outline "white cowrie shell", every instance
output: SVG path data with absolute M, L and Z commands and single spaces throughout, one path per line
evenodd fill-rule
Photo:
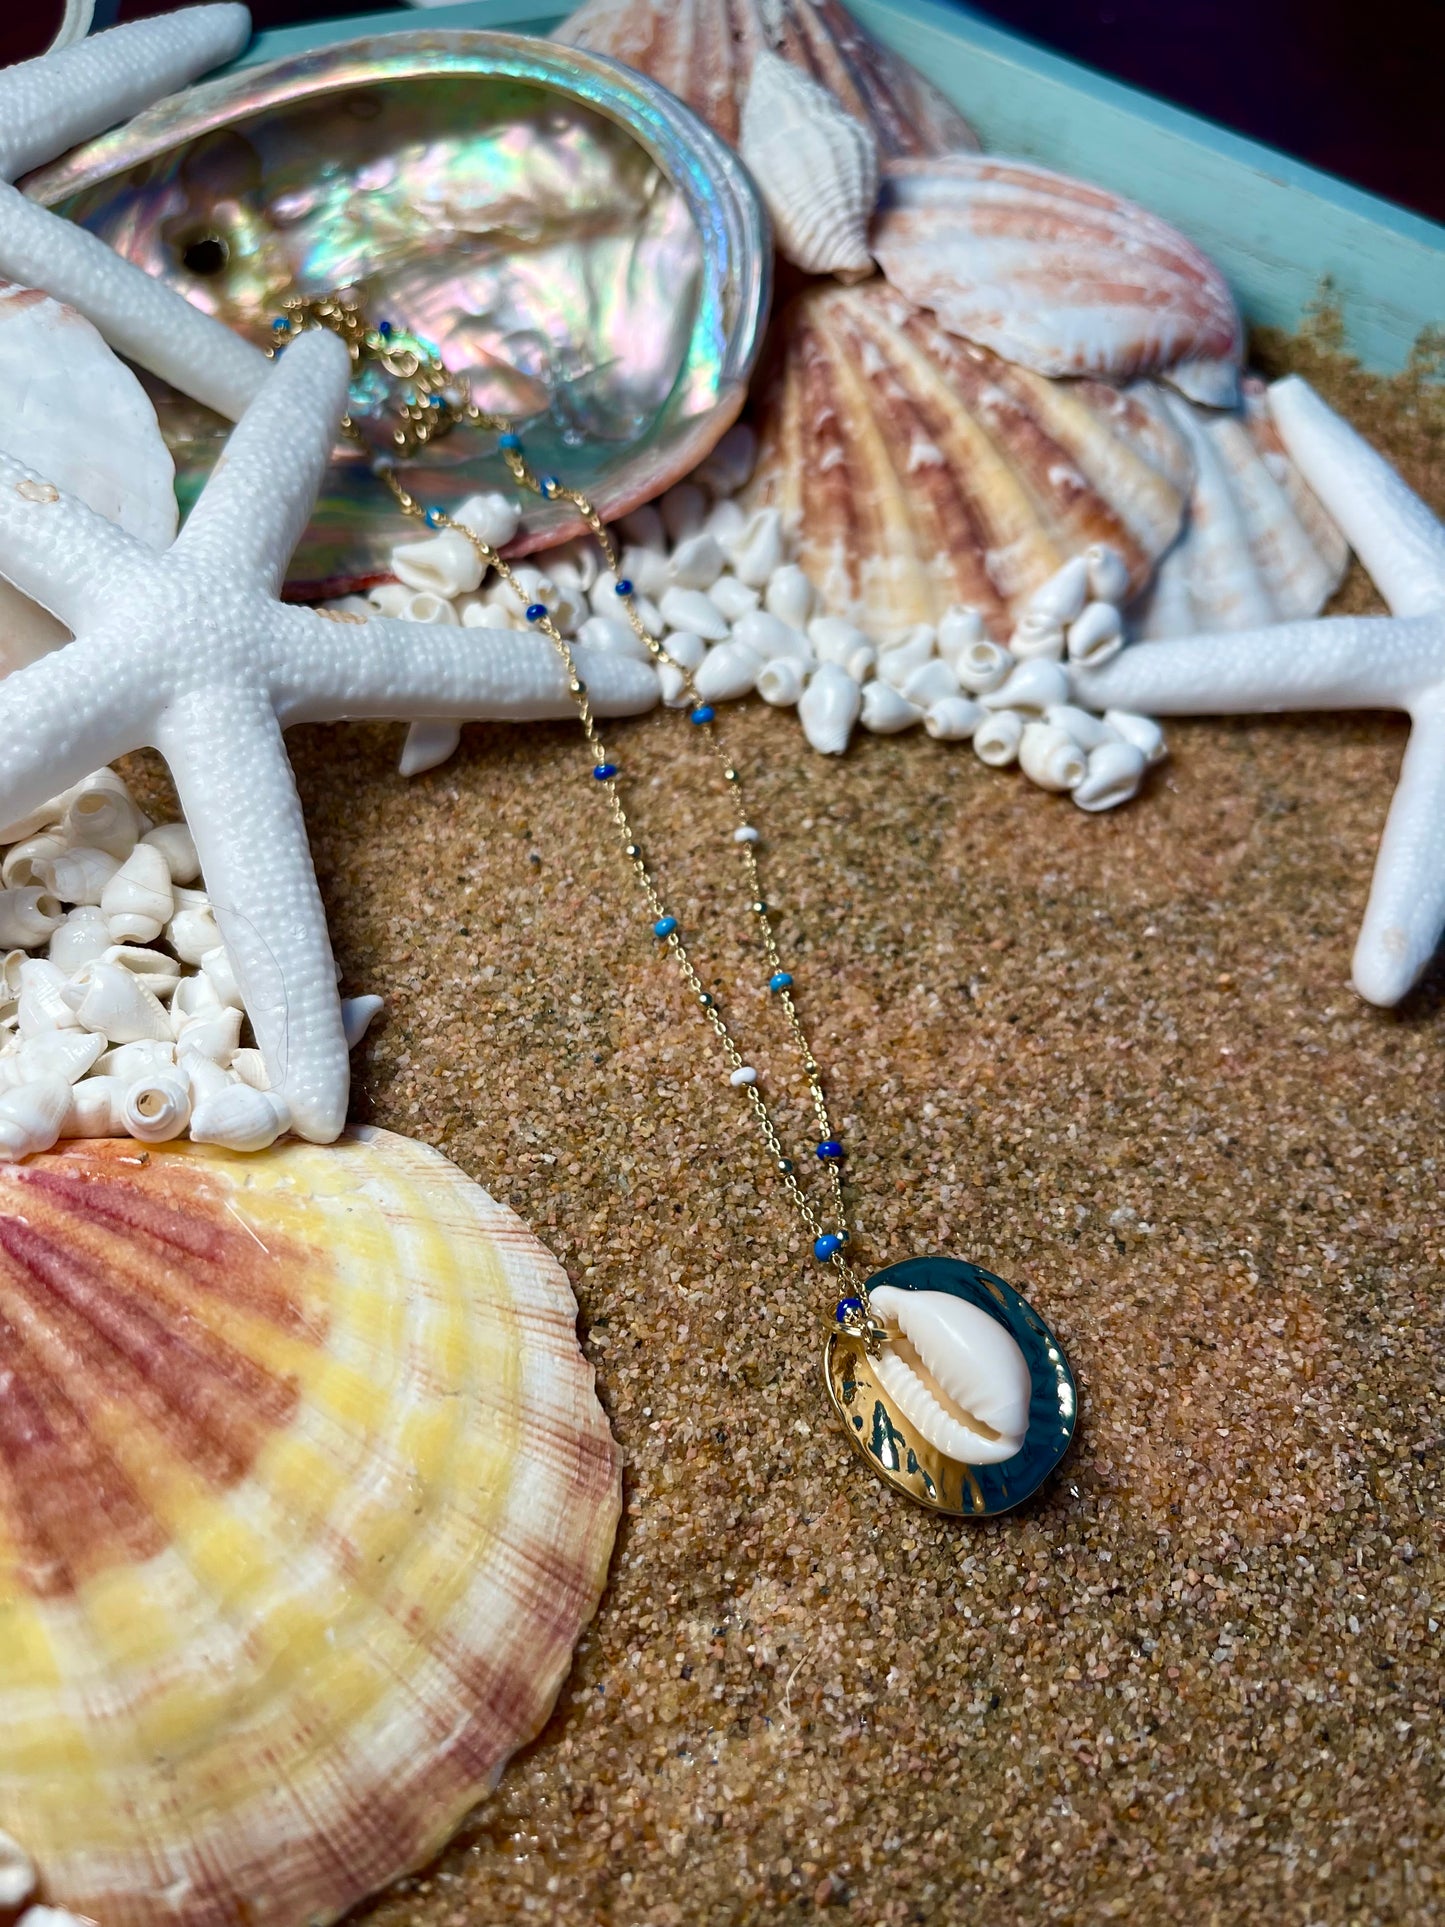
M 99 1032 L 113 1043 L 140 1041 L 171 1041 L 171 1021 L 161 1003 L 127 970 L 113 963 L 95 961 L 85 964 L 61 993 L 86 1029 Z
M 813 585 L 801 567 L 795 564 L 782 564 L 769 578 L 764 596 L 764 610 L 797 629 L 802 629 L 811 615 L 816 600 Z
M 1143 750 L 1132 744 L 1117 739 L 1101 743 L 1089 753 L 1085 777 L 1073 787 L 1072 798 L 1080 808 L 1093 813 L 1113 808 L 1128 800 L 1137 792 L 1147 767 L 1147 758 Z
M 1089 604 L 1068 630 L 1067 647 L 1070 660 L 1096 666 L 1110 659 L 1123 647 L 1123 626 L 1119 610 L 1113 605 L 1099 600 Z
M 290 1108 L 275 1092 L 258 1090 L 239 1082 L 230 1082 L 227 1088 L 196 1101 L 191 1115 L 190 1132 L 193 1142 L 211 1144 L 240 1152 L 251 1152 L 266 1148 L 290 1127 Z
M 1086 754 L 1066 731 L 1041 720 L 1026 723 L 1019 747 L 1019 762 L 1024 774 L 1039 787 L 1054 792 L 1070 791 L 1083 780 L 1087 767 Z
M 936 657 L 912 670 L 904 682 L 900 691 L 910 702 L 924 709 L 937 702 L 960 693 L 957 678 L 947 663 Z
M 917 1430 L 952 1461 L 967 1464 L 999 1463 L 1014 1456 L 1026 1437 L 1032 1388 L 1027 1363 L 1012 1333 L 980 1307 L 946 1293 L 881 1286 L 871 1293 L 871 1310 L 891 1331 L 873 1362 L 879 1382 Z
M 1086 558 L 1082 555 L 1071 558 L 1026 599 L 1025 612 L 1063 629 L 1080 615 L 1089 596 L 1089 572 Z
M 146 832 L 140 840 L 145 846 L 159 849 L 166 862 L 173 885 L 192 885 L 200 874 L 200 866 L 193 839 L 186 825 L 181 822 L 172 822 L 159 825 Z
M 65 910 L 59 894 L 46 887 L 32 885 L 21 888 L 0 889 L 0 948 L 34 948 L 46 942 L 65 918 Z
M 721 545 L 714 535 L 703 529 L 679 542 L 667 565 L 667 573 L 671 582 L 681 587 L 709 591 L 723 573 L 725 560 Z
M 679 668 L 690 673 L 696 670 L 705 659 L 708 652 L 706 645 L 701 637 L 692 632 L 676 631 L 666 637 L 664 645 L 667 657 Z
M 1089 594 L 1093 600 L 1120 605 L 1128 591 L 1129 577 L 1127 566 L 1117 551 L 1107 544 L 1095 543 L 1086 550 L 1085 557 L 1087 568 Z
M 116 940 L 133 939 L 144 943 L 156 938 L 174 913 L 174 894 L 168 865 L 161 849 L 139 843 L 101 890 L 100 907 Z
M 763 664 L 757 652 L 740 642 L 729 640 L 715 646 L 693 673 L 693 686 L 698 696 L 706 702 L 734 700 L 747 694 L 755 687 L 757 675 Z
M 824 662 L 813 672 L 798 703 L 798 716 L 805 736 L 813 748 L 821 753 L 841 755 L 846 749 L 861 708 L 861 692 L 858 684 L 840 664 Z
M 112 1075 L 90 1075 L 72 1086 L 70 1104 L 59 1135 L 64 1138 L 88 1138 L 124 1135 L 120 1108 L 126 1086 L 122 1078 Z
M 960 694 L 942 697 L 930 705 L 924 716 L 924 727 L 929 737 L 941 741 L 963 741 L 971 737 L 986 713 L 977 702 Z
M 408 589 L 449 602 L 455 596 L 476 591 L 483 576 L 483 561 L 473 543 L 456 528 L 443 528 L 423 540 L 397 545 L 391 550 L 390 563 L 394 574 Z M 425 620 L 430 618 L 414 616 L 408 619 Z
M 1168 752 L 1162 728 L 1155 719 L 1127 711 L 1111 709 L 1105 711 L 1104 721 L 1119 737 L 1141 749 L 1151 764 L 1160 761 Z
M 735 575 L 746 585 L 762 590 L 776 569 L 782 565 L 784 558 L 784 545 L 780 512 L 775 508 L 767 507 L 753 511 L 731 543 L 726 545 Z
M 719 497 L 731 496 L 744 486 L 751 477 L 757 457 L 757 435 L 748 423 L 738 422 L 729 428 L 694 473 L 696 480 Z
M 1016 665 L 1002 683 L 979 695 L 984 707 L 1016 710 L 1026 715 L 1042 716 L 1049 707 L 1070 701 L 1071 691 L 1068 673 L 1061 663 L 1038 659 Z
M 877 679 L 863 684 L 861 695 L 861 714 L 863 726 L 874 733 L 889 734 L 901 732 L 920 722 L 923 715 L 922 709 L 910 701 L 891 683 Z
M 726 640 L 730 632 L 728 622 L 704 592 L 672 586 L 662 594 L 660 606 L 662 619 L 669 628 L 693 632 L 714 643 Z
M 658 506 L 668 541 L 677 546 L 703 527 L 709 504 L 704 490 L 694 482 L 684 480 L 668 489 L 659 500 Z
M 758 695 L 770 705 L 782 707 L 793 706 L 799 701 L 804 687 L 805 671 L 803 664 L 794 658 L 782 658 L 765 663 L 757 673 L 756 686 Z
M 41 883 L 37 865 L 62 854 L 70 847 L 62 831 L 46 831 L 10 846 L 0 861 L 0 883 L 6 888 L 35 887 Z
M 986 714 L 975 730 L 971 740 L 975 754 L 989 767 L 1002 768 L 1014 762 L 1017 756 L 1024 726 L 1023 718 L 1017 711 L 1001 710 Z
M 173 1140 L 184 1132 L 191 1116 L 191 1094 L 187 1079 L 175 1068 L 138 1078 L 125 1089 L 121 1099 L 120 1114 L 122 1125 L 129 1135 L 142 1143 L 159 1143 Z

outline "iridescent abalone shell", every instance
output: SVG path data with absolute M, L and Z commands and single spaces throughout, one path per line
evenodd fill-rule
M 713 132 L 655 83 L 600 56 L 514 35 L 417 30 L 359 40 L 222 78 L 172 98 L 28 179 L 25 190 L 262 344 L 284 296 L 359 285 L 374 319 L 390 319 L 430 339 L 484 407 L 517 418 L 534 463 L 586 492 L 609 518 L 654 495 L 699 462 L 740 409 L 766 309 L 770 256 L 766 221 L 744 169 Z M 291 574 L 295 594 L 360 582 L 383 572 L 400 518 L 359 452 L 342 448 Z M 490 437 L 458 432 L 403 473 L 414 493 L 443 507 L 507 479 Z M 194 404 L 164 390 L 156 398 L 187 502 L 219 452 L 224 426 Z M 568 505 L 533 502 L 516 553 L 560 539 L 578 526 Z M 376 420 L 382 395 L 358 384 L 354 412 Z

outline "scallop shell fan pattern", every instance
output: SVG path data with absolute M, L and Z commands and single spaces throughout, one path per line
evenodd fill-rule
M 193 1146 L 90 1141 L 0 1172 L 0 1824 L 38 1861 L 45 1898 L 112 1927 L 293 1927 L 326 1921 L 432 1854 L 547 1715 L 602 1586 L 619 1510 L 619 1460 L 575 1338 L 575 1306 L 564 1273 L 514 1216 L 434 1152 L 388 1133 L 356 1128 L 336 1148 L 290 1143 L 247 1159 Z
M 767 46 L 827 89 L 848 112 L 871 128 L 883 156 L 942 154 L 979 145 L 969 125 L 945 97 L 909 65 L 874 39 L 837 0 L 588 0 L 552 36 L 561 41 L 617 59 L 669 87 L 731 144 L 738 143 L 741 114 L 757 49 Z
M 800 296 L 779 316 L 774 341 L 774 377 L 759 412 L 760 456 L 748 496 L 751 505 L 775 504 L 826 612 L 845 617 L 886 645 L 918 623 L 935 623 L 955 603 L 977 606 L 994 635 L 1006 636 L 1025 602 L 1066 560 L 1100 541 L 1124 558 L 1135 594 L 1179 533 L 1193 471 L 1186 446 L 1152 383 L 1120 389 L 1092 381 L 1053 382 L 956 338 L 877 279 L 854 287 L 818 286 Z

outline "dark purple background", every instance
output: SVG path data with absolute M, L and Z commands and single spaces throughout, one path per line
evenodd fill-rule
M 1075 59 L 1301 157 L 1383 195 L 1445 222 L 1445 0 L 974 0 L 978 11 Z M 61 0 L 0 0 L 0 11 L 25 18 L 0 20 L 0 63 L 40 52 L 61 16 Z M 367 0 L 250 0 L 257 28 L 365 12 Z M 121 0 L 119 18 L 131 19 L 169 10 L 175 0 Z

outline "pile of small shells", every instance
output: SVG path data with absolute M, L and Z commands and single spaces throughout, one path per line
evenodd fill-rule
M 1123 560 L 1102 543 L 1065 564 L 1027 600 L 1006 643 L 989 637 L 980 611 L 962 606 L 882 647 L 845 619 L 820 613 L 816 586 L 790 556 L 782 517 L 775 507 L 746 510 L 735 498 L 751 476 L 757 445 L 751 429 L 739 423 L 691 478 L 622 520 L 622 574 L 635 585 L 638 615 L 672 658 L 661 670 L 663 701 L 679 707 L 691 699 L 682 672 L 687 671 L 699 698 L 717 704 L 755 693 L 776 707 L 795 707 L 806 739 L 820 753 L 842 754 L 856 725 L 883 735 L 921 726 L 936 740 L 971 742 L 978 758 L 994 768 L 1015 764 L 1042 789 L 1067 793 L 1085 811 L 1110 809 L 1135 794 L 1148 767 L 1166 753 L 1162 730 L 1151 718 L 1116 711 L 1097 717 L 1072 702 L 1071 666 L 1104 662 L 1125 643 L 1119 600 L 1128 585 Z M 523 596 L 497 579 L 483 585 L 476 551 L 452 529 L 393 550 L 394 580 L 332 606 L 342 610 L 480 627 L 526 628 L 523 598 L 546 605 L 564 634 L 592 647 L 651 657 L 619 610 L 613 576 L 591 543 L 573 543 L 514 570 Z M 473 498 L 454 513 L 497 544 L 509 540 L 517 525 L 517 508 L 500 494 Z M 409 774 L 444 758 L 456 744 L 451 725 L 418 725 L 401 766 Z
M 201 879 L 194 843 L 181 821 L 155 825 L 139 809 L 118 773 L 101 769 L 0 833 L 0 1012 L 0 1160 L 19 1160 L 64 1138 L 126 1136 L 151 1144 L 183 1136 L 236 1151 L 263 1149 L 290 1127 L 288 1105 L 270 1089 L 259 1050 L 241 1040 L 246 1012 Z M 382 1000 L 361 997 L 344 1006 L 350 1041 L 357 1041 Z

